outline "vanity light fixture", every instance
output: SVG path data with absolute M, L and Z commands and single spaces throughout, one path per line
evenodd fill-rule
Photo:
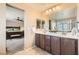
M 46 13 L 48 13 L 54 11 L 58 9 L 60 9 L 60 7 L 58 6 L 56 6 L 54 7 L 47 10 L 46 9 Z
M 49 13 L 50 12 L 53 10 L 49 9 Z
M 55 8 L 51 8 L 53 9 L 54 12 L 55 10 Z

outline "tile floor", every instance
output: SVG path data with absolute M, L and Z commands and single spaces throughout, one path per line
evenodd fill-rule
M 19 52 L 12 54 L 15 55 L 51 55 L 51 54 L 39 48 L 35 47 L 31 48 L 21 51 L 17 51 Z
M 10 55 L 51 55 L 51 54 L 37 47 L 27 48 L 29 49 L 24 50 L 24 38 L 17 38 L 19 39 L 14 39 L 10 40 L 12 39 L 7 40 L 7 54 Z

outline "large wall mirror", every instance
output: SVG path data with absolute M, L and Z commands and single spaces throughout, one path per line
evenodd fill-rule
M 75 25 L 76 17 L 76 10 L 77 12 L 76 8 L 69 8 L 71 9 L 67 9 L 60 11 L 56 12 L 50 16 L 49 25 L 49 30 L 53 32 L 59 32 L 57 31 L 62 32 L 71 32 L 71 31 Z

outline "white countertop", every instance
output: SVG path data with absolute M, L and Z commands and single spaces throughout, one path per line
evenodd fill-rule
M 45 33 L 41 31 L 36 31 L 35 33 L 47 35 L 60 37 L 70 38 L 75 39 L 79 39 L 79 35 L 66 34 L 58 33 L 49 32 L 45 32 Z

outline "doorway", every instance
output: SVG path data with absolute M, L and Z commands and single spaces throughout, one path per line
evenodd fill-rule
M 6 43 L 7 41 L 6 46 L 7 44 L 6 49 L 7 54 L 13 54 L 24 49 L 24 10 L 22 10 L 13 6 L 12 6 L 8 4 L 6 4 Z

